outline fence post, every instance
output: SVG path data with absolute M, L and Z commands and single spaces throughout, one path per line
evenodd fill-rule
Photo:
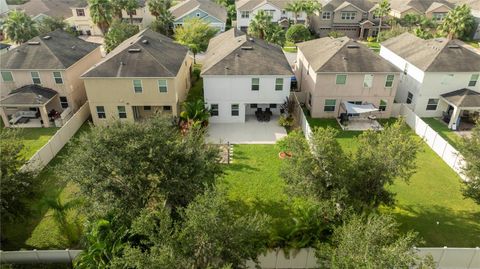
M 467 269 L 470 269 L 474 260 L 477 254 L 478 255 L 480 252 L 480 247 L 476 247 L 474 251 L 474 254 L 473 254 L 471 259 L 467 267 Z
M 442 254 L 438 262 L 438 266 L 441 267 L 440 265 L 448 249 L 446 245 L 445 247 L 444 245 Z
M 40 263 L 41 261 L 38 253 L 36 249 L 34 249 L 33 252 L 34 252 L 37 259 L 37 262 Z
M 227 145 L 227 164 L 230 164 L 230 143 L 228 140 Z
M 73 260 L 70 254 L 70 250 L 68 249 L 66 249 L 67 254 L 69 258 L 69 260 L 72 264 Z

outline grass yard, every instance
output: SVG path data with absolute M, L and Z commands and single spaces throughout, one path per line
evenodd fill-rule
M 60 128 L 17 128 L 18 132 L 18 136 L 23 142 L 25 146 L 23 150 L 22 149 L 22 154 L 26 159 L 30 159 L 39 149 L 45 145 L 48 141 L 56 132 Z
M 23 219 L 13 224 L 3 223 L 2 232 L 2 250 L 17 250 L 22 248 L 33 249 L 65 248 L 69 247 L 65 237 L 61 234 L 58 226 L 51 216 L 52 212 L 43 202 L 44 197 L 55 197 L 59 196 L 62 202 L 72 199 L 75 195 L 77 188 L 74 184 L 70 183 L 64 182 L 55 174 L 55 171 L 61 163 L 63 159 L 69 157 L 68 152 L 70 147 L 74 146 L 74 139 L 84 132 L 86 132 L 91 128 L 87 121 L 75 135 L 72 139 L 57 155 L 40 173 L 38 177 L 38 188 L 36 196 L 29 201 L 31 213 Z M 73 209 L 69 214 L 69 219 L 72 220 L 78 217 L 82 217 Z
M 443 138 L 454 147 L 458 149 L 458 144 L 460 141 L 460 136 L 458 135 L 453 131 L 448 128 L 448 126 L 436 118 L 422 118 L 423 122 L 424 121 Z

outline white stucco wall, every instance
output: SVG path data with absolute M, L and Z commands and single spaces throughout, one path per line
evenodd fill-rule
M 254 112 L 249 107 L 250 104 L 265 104 L 265 107 L 269 104 L 277 104 L 277 109 L 272 109 L 272 112 L 278 114 L 279 106 L 284 103 L 286 98 L 290 93 L 291 76 L 280 75 L 282 76 L 203 76 L 205 101 L 210 109 L 210 104 L 218 104 L 219 108 L 219 115 L 210 118 L 211 122 L 245 122 L 245 114 L 253 114 Z M 259 78 L 260 82 L 259 91 L 251 91 L 251 82 L 252 78 Z M 275 82 L 276 78 L 283 78 L 283 91 L 275 91 Z M 231 104 L 239 104 L 239 116 L 231 116 Z
M 260 10 L 274 10 L 273 14 L 272 19 L 273 22 L 277 22 L 283 18 L 288 18 L 292 20 L 294 19 L 294 17 L 293 13 L 289 12 L 285 12 L 285 14 L 283 14 L 282 10 L 275 6 L 268 3 L 264 3 L 266 4 L 261 5 L 250 11 L 250 13 L 249 18 L 241 18 L 241 11 L 237 11 L 237 28 L 240 29 L 240 27 L 248 27 L 250 23 L 250 22 L 255 16 L 258 12 Z M 305 20 L 307 15 L 303 12 L 298 15 L 297 21 L 298 20 Z

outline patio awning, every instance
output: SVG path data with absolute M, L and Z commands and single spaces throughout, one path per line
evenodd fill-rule
M 465 89 L 462 89 L 443 94 L 441 96 L 445 101 L 451 105 L 456 107 L 466 109 L 464 108 L 475 109 L 480 109 L 480 93 L 469 89 L 463 88 Z
M 342 103 L 346 110 L 348 114 L 360 114 L 378 111 L 380 110 L 377 108 L 375 108 L 373 104 L 369 104 L 359 105 L 354 104 L 344 101 Z
M 57 92 L 51 89 L 40 86 L 40 85 L 33 84 L 31 85 L 26 85 L 14 90 L 7 96 L 4 99 L 0 100 L 0 106 L 21 106 L 40 107 L 48 103 L 51 99 L 57 95 Z

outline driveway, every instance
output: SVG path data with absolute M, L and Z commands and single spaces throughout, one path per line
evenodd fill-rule
M 278 125 L 278 117 L 273 117 L 270 122 L 258 122 L 255 118 L 251 118 L 244 123 L 210 123 L 208 129 L 208 134 L 206 138 L 207 142 L 216 144 L 229 142 L 235 144 L 275 144 L 277 140 L 281 139 L 287 135 L 285 128 Z

